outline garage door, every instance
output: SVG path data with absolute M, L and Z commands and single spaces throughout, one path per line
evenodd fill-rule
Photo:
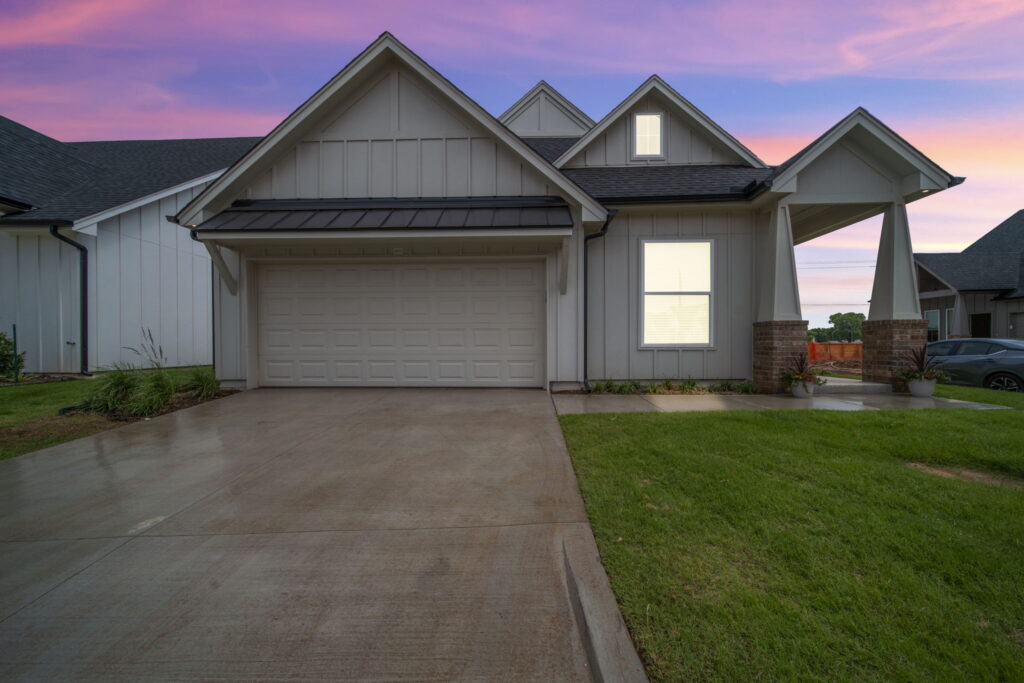
M 542 262 L 476 263 L 466 264 L 356 264 L 262 265 L 258 271 L 258 344 L 260 383 L 265 386 L 543 386 L 545 374 L 545 316 L 544 271 Z

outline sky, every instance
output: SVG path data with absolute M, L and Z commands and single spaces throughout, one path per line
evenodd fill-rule
M 542 78 L 548 81 L 597 121 L 655 72 L 767 162 L 779 164 L 857 106 L 866 107 L 952 174 L 967 177 L 967 183 L 908 206 L 915 251 L 958 251 L 1024 205 L 1024 0 L 872 0 L 764 1 L 478 0 L 359 0 L 0 0 L 0 113 L 62 141 L 264 135 L 383 31 L 390 31 L 494 115 L 498 115 Z M 812 327 L 825 325 L 830 312 L 866 311 L 881 220 L 873 219 L 817 239 L 796 249 L 804 313 Z

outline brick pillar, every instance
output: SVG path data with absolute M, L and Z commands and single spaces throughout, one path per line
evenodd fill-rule
M 868 320 L 863 323 L 862 331 L 863 339 L 863 360 L 862 372 L 864 381 L 891 384 L 896 392 L 907 392 L 907 385 L 895 377 L 895 373 L 910 363 L 909 356 L 912 350 L 918 349 L 927 342 L 927 321 L 922 319 L 906 319 L 904 320 Z
M 758 392 L 777 393 L 787 390 L 782 377 L 795 362 L 798 356 L 807 352 L 807 321 L 762 321 L 753 323 L 753 383 Z

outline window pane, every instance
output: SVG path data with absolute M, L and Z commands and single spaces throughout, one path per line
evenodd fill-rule
M 661 114 L 637 114 L 635 118 L 635 142 L 636 156 L 658 156 L 662 155 L 661 144 Z
M 985 342 L 963 342 L 960 346 L 956 355 L 988 355 L 990 345 Z
M 956 344 L 956 342 L 944 342 L 928 346 L 928 354 L 931 356 L 946 356 L 950 355 L 953 348 Z
M 644 247 L 644 292 L 706 292 L 711 290 L 711 242 L 645 242 Z
M 927 321 L 929 330 L 938 330 L 939 324 L 939 318 L 940 314 L 939 310 L 928 310 L 924 312 L 924 316 Z
M 710 295 L 644 295 L 644 344 L 710 344 Z

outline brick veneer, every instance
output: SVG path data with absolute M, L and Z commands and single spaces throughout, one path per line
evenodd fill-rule
M 763 321 L 753 323 L 753 382 L 756 389 L 761 392 L 774 393 L 785 391 L 786 387 L 782 376 L 793 365 L 799 354 L 807 352 L 807 321 Z
M 908 364 L 911 351 L 925 345 L 927 338 L 927 320 L 869 320 L 864 322 L 862 327 L 863 343 L 863 380 L 867 382 L 891 383 L 895 391 L 907 391 L 906 384 L 893 375 Z

